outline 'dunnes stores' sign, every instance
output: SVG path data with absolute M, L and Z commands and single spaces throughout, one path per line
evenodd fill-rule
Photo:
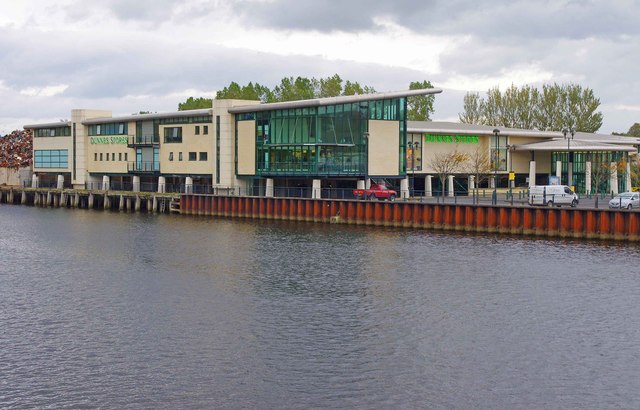
M 90 137 L 90 144 L 99 145 L 120 144 L 124 144 L 124 145 L 128 144 L 128 136 L 106 136 L 104 137 Z
M 468 135 L 437 135 L 425 134 L 425 142 L 448 143 L 474 144 L 478 144 L 479 140 L 478 136 Z

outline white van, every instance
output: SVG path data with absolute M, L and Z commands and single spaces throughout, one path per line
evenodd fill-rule
M 578 197 L 569 186 L 557 185 L 544 185 L 540 186 L 533 186 L 529 188 L 529 197 L 528 201 L 529 205 L 555 206 L 570 205 L 571 207 L 575 207 L 579 201 Z

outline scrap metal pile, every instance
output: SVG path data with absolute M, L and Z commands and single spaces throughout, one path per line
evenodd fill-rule
M 0 136 L 0 168 L 11 168 L 16 169 L 24 167 L 31 167 L 32 163 L 32 158 L 33 136 L 31 131 L 20 131 L 16 130 L 11 133 L 4 136 Z

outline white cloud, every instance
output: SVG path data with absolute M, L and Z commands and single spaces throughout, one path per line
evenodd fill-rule
M 32 97 L 53 97 L 63 93 L 69 86 L 65 84 L 59 84 L 61 85 L 56 85 L 41 87 L 30 87 L 20 90 L 20 94 L 25 96 Z

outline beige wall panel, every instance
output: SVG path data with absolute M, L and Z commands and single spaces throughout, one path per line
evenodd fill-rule
M 477 144 L 468 142 L 463 143 L 459 142 L 426 142 L 423 137 L 423 150 L 422 154 L 423 162 L 423 172 L 430 173 L 436 173 L 432 165 L 434 160 L 439 156 L 447 154 L 457 149 L 459 153 L 465 153 L 469 155 L 474 155 L 477 150 L 485 153 L 489 158 L 490 154 L 490 137 L 486 136 L 478 136 Z M 458 173 L 466 173 L 467 169 L 461 169 L 455 172 Z M 472 140 L 466 139 L 463 141 L 474 141 Z
M 215 130 L 211 123 L 201 123 L 199 124 L 180 124 L 162 125 L 159 127 L 160 141 L 160 170 L 162 174 L 192 174 L 211 175 L 213 171 L 214 158 Z M 178 127 L 182 128 L 182 143 L 164 143 L 164 132 L 165 128 L 175 128 Z M 196 161 L 189 161 L 189 152 L 196 152 Z M 207 152 L 207 161 L 200 161 L 200 152 Z M 208 134 L 203 134 L 205 125 L 208 126 Z M 200 133 L 196 136 L 196 126 L 199 127 Z M 173 152 L 173 160 L 168 159 Z M 182 152 L 182 161 L 178 160 Z
M 89 144 L 88 137 L 88 127 L 83 125 L 82 121 L 93 118 L 108 118 L 112 116 L 112 112 L 107 110 L 79 109 L 75 109 L 71 111 L 72 132 L 73 134 L 73 123 L 76 127 L 76 170 L 75 179 L 71 179 L 74 186 L 84 186 L 88 173 L 87 165 Z M 72 168 L 73 166 L 72 158 L 70 158 L 69 167 Z
M 60 172 L 70 172 L 73 162 L 72 137 L 33 137 L 33 150 L 60 150 L 64 149 L 68 150 L 68 168 L 34 168 L 34 172 L 45 172 L 49 173 Z
M 256 137 L 255 133 L 256 121 L 238 121 L 238 175 L 255 175 L 256 166 L 255 155 L 256 144 L 255 141 Z
M 369 127 L 368 156 L 368 176 L 386 176 L 399 175 L 399 159 L 400 135 L 399 122 L 395 121 L 369 120 Z
M 125 174 L 128 172 L 127 163 L 135 161 L 135 150 L 126 146 L 129 136 L 125 135 L 103 135 L 88 137 L 88 155 L 86 161 L 87 171 L 90 173 L 120 173 Z

